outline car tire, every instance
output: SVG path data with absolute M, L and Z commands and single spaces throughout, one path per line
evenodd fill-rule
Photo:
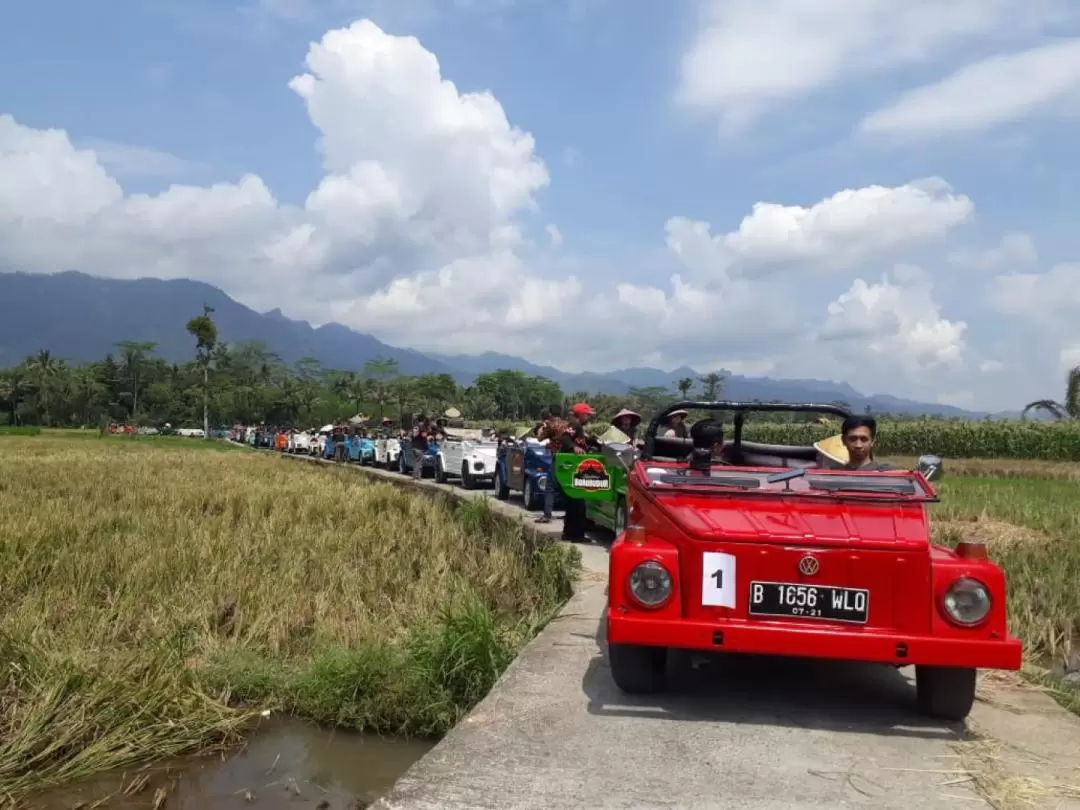
M 447 478 L 444 466 L 444 463 L 441 457 L 436 457 L 434 476 L 436 483 L 443 484 L 447 483 Z
M 642 694 L 650 694 L 662 691 L 666 686 L 667 648 L 638 645 L 608 643 L 608 657 L 613 679 L 616 685 L 622 692 L 633 695 Z
M 977 670 L 972 668 L 916 666 L 916 687 L 918 704 L 922 712 L 937 719 L 953 722 L 960 722 L 968 716 L 974 704 L 977 679 Z
M 531 478 L 526 476 L 524 481 L 523 490 L 523 500 L 524 508 L 528 511 L 534 511 L 534 507 L 533 503 L 535 499 L 535 494 L 534 490 L 535 486 Z
M 469 470 L 467 461 L 462 463 L 461 478 L 462 487 L 467 490 L 472 490 L 476 488 L 476 482 Z
M 617 503 L 614 519 L 614 524 L 613 531 L 616 538 L 625 530 L 627 519 L 627 507 L 625 498 L 620 497 Z

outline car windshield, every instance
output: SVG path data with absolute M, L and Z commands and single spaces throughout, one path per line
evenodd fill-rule
M 834 492 L 851 492 L 890 493 L 900 495 L 915 495 L 917 491 L 914 481 L 907 477 L 883 476 L 870 473 L 858 475 L 807 476 L 807 485 L 812 489 Z
M 708 476 L 695 471 L 664 468 L 649 468 L 650 482 L 680 486 L 705 486 L 736 487 L 746 489 L 752 489 L 761 488 L 762 480 L 757 476 L 721 471 L 714 468 Z
M 761 496 L 782 495 L 823 498 L 848 496 L 872 499 L 936 500 L 936 493 L 925 489 L 910 475 L 881 472 L 824 472 L 816 469 L 796 468 L 780 468 L 773 471 L 740 469 L 722 465 L 714 466 L 708 475 L 673 465 L 647 465 L 645 471 L 649 485 L 679 489 L 691 487 L 718 490 L 730 488 Z

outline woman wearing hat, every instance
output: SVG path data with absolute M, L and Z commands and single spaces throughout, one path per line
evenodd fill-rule
M 689 438 L 689 432 L 685 421 L 688 415 L 688 410 L 679 409 L 670 413 L 667 420 L 668 428 L 664 434 L 664 438 Z
M 612 418 L 611 423 L 613 426 L 629 437 L 631 444 L 634 443 L 636 431 L 642 420 L 641 415 L 624 407 Z

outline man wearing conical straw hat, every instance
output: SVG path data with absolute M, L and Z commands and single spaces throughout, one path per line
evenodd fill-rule
M 815 443 L 814 447 L 818 452 L 819 466 L 826 469 L 842 469 L 864 471 L 886 471 L 896 469 L 887 463 L 876 461 L 874 457 L 874 446 L 876 442 L 877 424 L 876 419 L 868 415 L 849 415 L 842 424 L 841 433 Z

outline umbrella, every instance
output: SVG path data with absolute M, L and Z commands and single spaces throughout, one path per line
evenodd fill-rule
M 457 419 L 461 417 L 461 413 L 457 408 L 451 407 L 444 412 L 444 416 L 450 419 Z

